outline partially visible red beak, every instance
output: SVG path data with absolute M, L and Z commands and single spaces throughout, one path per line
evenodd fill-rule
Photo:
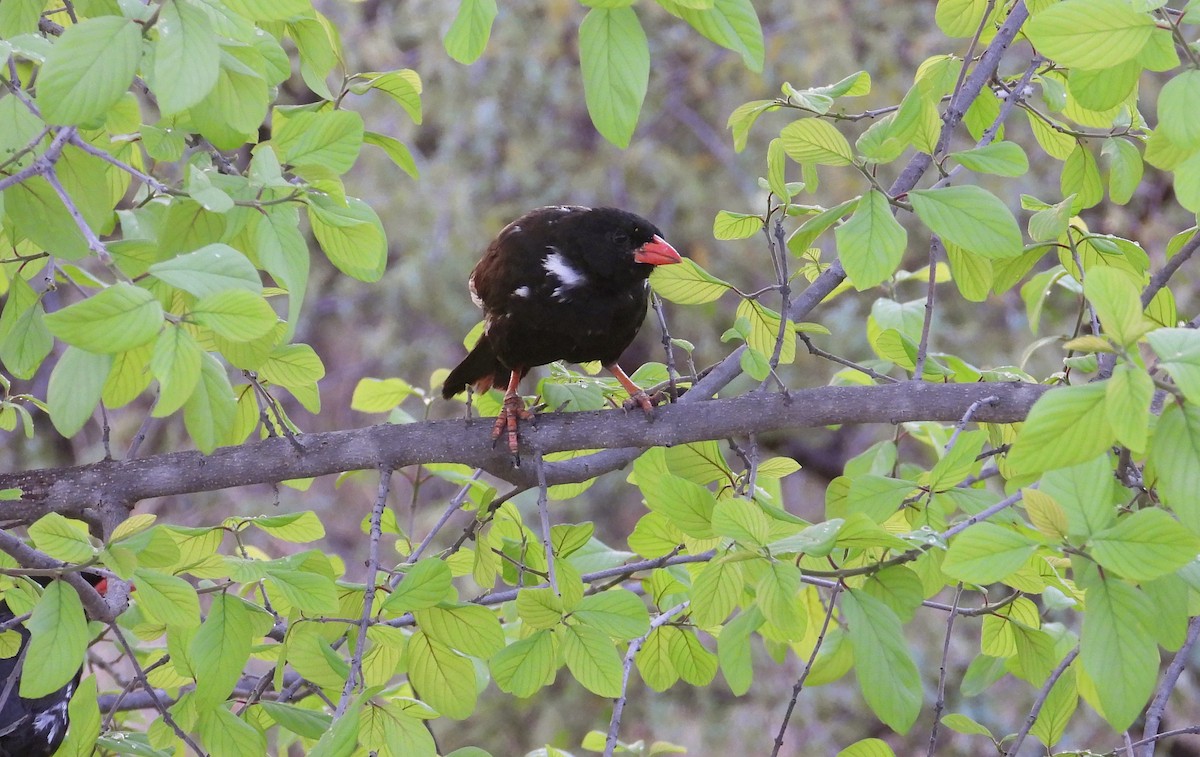
M 678 252 L 668 243 L 659 236 L 655 234 L 651 241 L 645 244 L 635 252 L 634 260 L 639 263 L 654 265 L 673 264 L 680 263 L 682 259 Z

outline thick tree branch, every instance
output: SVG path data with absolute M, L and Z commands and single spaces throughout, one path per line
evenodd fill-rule
M 296 444 L 282 437 L 218 450 L 211 454 L 181 452 L 122 461 L 106 461 L 69 468 L 36 470 L 0 475 L 0 489 L 18 488 L 22 498 L 0 503 L 0 521 L 29 521 L 51 511 L 88 519 L 111 502 L 136 502 L 147 498 L 182 494 L 379 467 L 396 469 L 421 463 L 456 462 L 483 469 L 516 485 L 533 486 L 538 482 L 533 466 L 515 467 L 507 450 L 493 450 L 490 440 L 491 419 L 436 421 L 302 435 Z M 780 394 L 760 394 L 659 408 L 652 418 L 620 411 L 545 414 L 523 428 L 523 443 L 544 453 L 601 447 L 628 456 L 628 449 L 839 424 L 898 423 L 915 420 L 957 422 L 972 404 L 992 394 L 997 400 L 979 408 L 972 419 L 979 422 L 1012 422 L 1021 420 L 1047 387 L 1030 384 L 905 384 L 870 387 L 823 387 Z M 621 466 L 596 465 L 602 454 L 546 465 L 547 484 L 582 481 Z

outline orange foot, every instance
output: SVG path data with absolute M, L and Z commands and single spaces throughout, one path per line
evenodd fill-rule
M 518 454 L 519 437 L 518 432 L 518 420 L 530 420 L 534 418 L 534 414 L 525 408 L 523 399 L 519 395 L 513 394 L 505 397 L 502 409 L 497 418 L 492 430 L 493 447 L 502 434 L 506 434 L 508 448 L 514 456 Z
M 662 392 L 657 392 L 652 396 L 648 395 L 645 391 L 640 389 L 630 396 L 622 405 L 623 409 L 627 411 L 640 407 L 647 416 L 652 415 L 655 407 L 659 404 L 663 404 L 666 398 Z

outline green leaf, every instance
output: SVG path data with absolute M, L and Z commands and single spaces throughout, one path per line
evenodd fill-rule
M 24 379 L 30 379 L 53 348 L 54 340 L 45 323 L 45 315 L 37 294 L 22 277 L 16 277 L 11 280 L 0 320 L 0 359 L 9 375 Z
M 160 7 L 157 23 L 158 39 L 154 49 L 154 74 L 151 82 L 161 115 L 170 116 L 187 109 L 203 100 L 216 84 L 219 71 L 220 53 L 216 35 L 209 17 L 203 8 L 186 0 L 167 0 Z
M 825 121 L 813 118 L 804 118 L 787 125 L 781 130 L 780 135 L 785 152 L 798 163 L 837 166 L 851 165 L 853 152 L 846 138 L 833 126 Z
M 879 600 L 859 590 L 850 589 L 842 594 L 842 610 L 855 660 L 854 668 L 861 692 L 874 713 L 890 728 L 904 734 L 913 724 L 920 710 L 922 698 L 920 674 L 905 643 L 901 622 L 894 612 Z
M 1134 581 L 1149 581 L 1174 572 L 1196 558 L 1200 547 L 1200 539 L 1162 510 L 1151 508 L 1138 511 L 1119 520 L 1116 525 L 1093 535 L 1090 540 L 1092 556 L 1105 568 Z
M 94 754 L 101 727 L 101 715 L 97 702 L 97 685 L 95 676 L 89 676 L 81 681 L 71 698 L 68 708 L 69 729 L 66 738 L 55 754 L 59 757 L 89 757 Z
M 128 351 L 148 341 L 156 336 L 163 324 L 163 311 L 158 302 L 150 292 L 130 284 L 119 282 L 82 301 L 45 316 L 45 324 L 53 334 L 66 343 L 93 352 L 109 354 Z
M 330 716 L 300 707 L 261 699 L 257 704 L 262 707 L 273 720 L 284 728 L 304 737 L 312 739 L 320 739 L 330 726 L 332 721 Z
M 113 356 L 105 354 L 96 354 L 73 346 L 67 348 L 52 371 L 47 391 L 47 402 L 51 419 L 57 431 L 64 437 L 74 436 L 92 416 L 101 399 L 105 383 L 111 369 Z
M 650 510 L 666 516 L 676 526 L 687 535 L 701 539 L 713 537 L 712 516 L 716 501 L 711 491 L 704 487 L 674 475 L 664 474 L 648 481 L 639 479 L 639 485 Z
M 868 738 L 859 741 L 838 752 L 836 757 L 894 757 L 895 753 L 887 743 L 877 738 Z
M 1139 292 L 1131 279 L 1124 271 L 1111 267 L 1093 267 L 1085 273 L 1084 292 L 1100 320 L 1102 330 L 1121 345 L 1128 345 L 1138 340 L 1152 325 L 1143 318 Z
M 479 58 L 486 48 L 494 20 L 498 12 L 495 0 L 462 0 L 457 13 L 443 40 L 444 47 L 451 58 L 464 65 L 469 65 Z
M 1096 69 L 1111 67 L 1137 56 L 1142 50 L 1156 27 L 1154 21 L 1148 14 L 1136 11 L 1124 0 L 1065 0 L 1038 13 L 1025 24 L 1024 30 L 1040 53 L 1056 61 L 1063 66 Z
M 1116 439 L 1115 434 L 1107 420 L 1104 405 L 1107 387 L 1103 381 L 1091 384 L 1054 389 L 1043 394 L 1034 405 L 1008 455 L 1008 463 L 1023 473 L 1033 473 L 1061 468 L 1093 459 L 1108 449 Z
M 1181 406 L 1175 403 L 1168 403 L 1155 429 L 1149 456 L 1157 476 L 1156 488 L 1160 497 L 1194 533 L 1200 533 L 1200 500 L 1195 495 L 1200 489 L 1200 406 L 1189 403 Z
M 642 599 L 629 591 L 616 589 L 584 597 L 570 615 L 583 624 L 597 629 L 613 638 L 621 640 L 631 640 L 646 633 L 649 629 L 649 615 Z
M 998 141 L 985 146 L 951 154 L 951 157 L 970 170 L 981 173 L 1010 177 L 1018 177 L 1024 175 L 1029 169 L 1028 159 L 1022 147 L 1014 142 L 1006 141 Z
M 282 127 L 273 135 L 271 142 L 281 162 L 295 166 L 320 166 L 338 174 L 348 172 L 357 159 L 363 140 L 364 127 L 361 115 L 350 110 L 329 110 L 320 112 L 304 111 L 290 114 Z
M 758 215 L 721 210 L 716 215 L 713 226 L 713 235 L 716 240 L 728 240 L 745 239 L 753 236 L 763 229 L 763 219 Z
M 170 259 L 150 266 L 148 270 L 155 277 L 179 289 L 201 298 L 229 289 L 242 289 L 257 294 L 262 293 L 262 283 L 257 269 L 246 256 L 237 250 L 225 244 L 216 243 L 207 245 L 193 252 L 176 256 Z
M 584 625 L 566 625 L 558 631 L 563 659 L 574 678 L 588 690 L 599 696 L 613 698 L 620 696 L 622 692 L 622 662 L 612 642 L 607 635 L 597 629 Z
M 480 605 L 467 603 L 461 604 L 447 604 L 412 611 L 418 625 L 430 639 L 438 641 L 459 652 L 483 659 L 490 658 L 505 646 L 505 638 L 498 619 L 494 612 Z
M 1148 598 L 1126 582 L 1110 579 L 1095 582 L 1086 589 L 1086 604 L 1080 641 L 1080 659 L 1084 669 L 1094 681 L 1105 719 L 1118 732 L 1126 730 L 1141 712 L 1153 690 L 1159 668 L 1159 652 L 1152 635 L 1147 629 L 1155 623 L 1152 606 Z
M 419 172 L 412 154 L 408 147 L 395 138 L 372 131 L 364 131 L 363 142 L 381 148 L 393 162 L 399 168 L 414 179 L 419 178 Z
M 834 231 L 839 255 L 848 276 L 856 288 L 860 291 L 873 287 L 890 278 L 900 264 L 907 242 L 907 232 L 895 218 L 885 195 L 877 190 L 871 190 L 861 200 L 853 216 Z
M 942 33 L 951 38 L 970 38 L 980 26 L 988 9 L 988 3 L 984 0 L 939 0 L 935 13 L 935 22 Z
M 1103 184 L 1095 158 L 1090 150 L 1081 144 L 1076 146 L 1067 159 L 1060 178 L 1060 190 L 1064 196 L 1071 196 L 1075 198 L 1071 204 L 1072 211 L 1076 212 L 1097 205 L 1103 198 Z
M 256 757 L 266 752 L 266 743 L 265 734 L 221 705 L 199 712 L 196 728 L 204 745 L 211 754 L 229 755 L 227 757 Z
M 536 632 L 507 646 L 490 660 L 489 668 L 498 687 L 505 692 L 521 698 L 527 698 L 554 680 L 557 668 L 553 632 L 543 629 Z
M 762 73 L 765 57 L 765 47 L 760 22 L 750 0 L 715 0 L 703 8 L 697 8 L 695 0 L 674 0 L 668 8 L 707 38 L 720 46 L 740 54 L 745 66 L 756 73 Z
M 141 27 L 122 16 L 102 16 L 83 20 L 67 27 L 51 49 L 38 75 L 37 103 L 47 123 L 65 125 L 95 125 L 102 121 L 107 112 L 129 89 L 141 58 Z
M 351 409 L 361 412 L 374 413 L 389 412 L 401 403 L 405 399 L 414 393 L 414 388 L 407 382 L 399 378 L 382 379 L 364 378 L 356 384 L 351 401 Z
M 372 209 L 360 200 L 347 197 L 347 205 L 343 207 L 323 195 L 308 195 L 309 219 L 314 235 L 332 264 L 342 272 L 361 281 L 372 283 L 381 277 L 387 262 L 387 245 L 385 233 L 378 217 Z
M 91 559 L 96 551 L 89 538 L 86 526 L 79 522 L 70 520 L 57 513 L 49 513 L 39 519 L 28 528 L 29 535 L 37 548 L 54 558 L 69 563 L 82 563 Z
M 736 562 L 714 559 L 703 568 L 693 581 L 691 592 L 691 604 L 690 609 L 693 622 L 700 628 L 709 628 L 725 621 L 735 607 L 741 595 L 743 583 L 741 566 Z
M 202 101 L 188 110 L 188 114 L 197 129 L 220 149 L 233 150 L 247 142 L 255 141 L 258 128 L 266 117 L 269 103 L 268 84 L 264 77 L 264 60 L 257 48 L 247 47 L 223 47 L 216 85 Z
M 1155 389 L 1153 380 L 1145 370 L 1123 363 L 1116 366 L 1108 383 L 1105 405 L 1108 420 L 1118 442 L 1138 453 L 1144 452 L 1146 448 L 1150 415 L 1150 406 Z
M 1159 358 L 1159 366 L 1168 373 L 1190 403 L 1200 404 L 1200 331 L 1187 328 L 1159 328 L 1147 335 L 1147 340 L 1151 347 Z
M 421 630 L 409 638 L 406 656 L 410 679 L 423 700 L 444 716 L 454 719 L 465 719 L 474 711 L 477 696 L 475 667 L 469 658 L 457 654 L 447 646 L 430 638 Z
M 747 338 L 747 343 L 755 351 L 765 356 L 772 355 L 777 341 L 780 337 L 780 316 L 754 300 L 744 300 L 739 304 L 735 318 L 745 318 L 751 328 Z M 779 359 L 780 364 L 786 365 L 794 362 L 796 349 L 795 325 L 789 320 L 784 330 Z
M 230 428 L 236 414 L 237 406 L 225 369 L 211 354 L 203 353 L 201 363 L 200 380 L 184 406 L 184 418 L 186 428 L 199 449 L 206 453 L 211 452 L 223 439 L 222 435 Z
M 191 315 L 197 323 L 210 329 L 219 335 L 234 342 L 248 342 L 263 336 L 272 330 L 278 321 L 278 316 L 262 295 L 243 289 L 225 289 L 199 299 L 191 310 Z
M 801 611 L 797 596 L 800 590 L 802 577 L 800 569 L 790 562 L 773 561 L 763 570 L 756 586 L 757 605 L 761 610 L 766 619 L 782 637 L 789 641 L 798 641 L 804 637 L 808 619 Z
M 30 633 L 18 689 L 20 696 L 27 699 L 33 699 L 51 694 L 74 678 L 83 664 L 89 638 L 88 629 L 81 601 L 74 588 L 59 579 L 49 584 L 33 609 L 26 626 Z
M 144 568 L 135 570 L 134 581 L 137 587 L 137 604 L 152 618 L 168 626 L 175 627 L 194 628 L 200 625 L 201 619 L 198 599 L 195 589 L 185 580 L 165 573 Z
M 732 288 L 730 284 L 710 274 L 689 258 L 683 258 L 680 264 L 660 266 L 656 266 L 650 276 L 650 283 L 655 292 L 665 299 L 678 304 L 702 304 L 716 300 Z
M 831 208 L 822 211 L 806 221 L 790 236 L 787 242 L 789 250 L 794 254 L 803 255 L 814 241 L 826 230 L 842 218 L 846 213 L 856 209 L 862 198 L 854 198 Z
M 1109 161 L 1109 192 L 1111 201 L 1122 206 L 1131 199 L 1136 188 L 1140 185 L 1144 169 L 1142 156 L 1132 143 L 1121 139 L 1105 140 L 1102 153 Z
M 424 558 L 408 569 L 403 579 L 381 607 L 381 612 L 399 614 L 418 609 L 430 608 L 449 597 L 452 586 L 452 577 L 450 569 L 445 561 L 435 558 Z
M 946 574 L 961 581 L 983 585 L 999 582 L 1024 566 L 1038 546 L 1038 542 L 1011 529 L 984 521 L 969 528 L 954 538 L 947 553 L 941 569 Z
M 159 398 L 151 414 L 155 417 L 165 417 L 175 412 L 190 398 L 200 380 L 203 351 L 194 337 L 187 329 L 169 323 L 156 340 L 149 365 L 151 372 L 160 384 Z
M 214 595 L 207 617 L 191 639 L 189 656 L 197 682 L 193 697 L 196 707 L 201 710 L 219 707 L 235 686 L 249 657 L 254 631 L 249 607 L 244 601 L 228 593 Z
M 745 147 L 750 129 L 757 120 L 759 116 L 768 111 L 778 109 L 778 104 L 773 100 L 755 100 L 737 107 L 731 114 L 727 120 L 727 126 L 732 132 L 735 152 L 741 152 Z
M 411 69 L 400 69 L 383 73 L 365 74 L 370 78 L 365 82 L 351 87 L 356 91 L 361 87 L 378 90 L 385 93 L 399 104 L 416 124 L 421 124 L 423 117 L 420 96 L 423 90 L 423 85 L 418 73 Z
M 1126 101 L 1137 86 L 1138 80 L 1144 67 L 1135 59 L 1118 65 L 1102 69 L 1087 69 L 1073 68 L 1068 75 L 1068 86 L 1072 98 L 1076 103 L 1084 108 L 1095 111 L 1104 111 L 1117 107 Z
M 1023 250 L 1021 232 L 1011 212 L 996 196 L 977 186 L 963 185 L 930 190 L 915 190 L 909 193 L 909 198 L 918 217 L 936 234 L 970 252 L 992 259 L 1016 258 Z
M 1049 472 L 1042 479 L 1040 491 L 1049 496 L 1060 506 L 1067 516 L 1070 536 L 1088 536 L 1109 527 L 1115 522 L 1113 466 L 1107 454 L 1101 454 L 1088 461 Z
M 1191 150 L 1200 146 L 1200 107 L 1196 98 L 1200 98 L 1200 71 L 1187 70 L 1178 74 L 1165 84 L 1159 94 L 1157 103 L 1158 123 L 1157 127 L 1170 142 L 1182 149 Z
M 635 659 L 639 674 L 648 687 L 655 691 L 664 691 L 674 685 L 679 679 L 679 673 L 671 657 L 672 640 L 680 635 L 680 630 L 671 626 L 656 627 L 651 631 L 638 651 Z
M 644 100 L 648 84 L 650 64 L 648 44 L 637 15 L 631 7 L 609 9 L 594 8 L 588 12 L 579 28 L 580 62 L 588 111 L 597 130 L 609 141 L 621 148 L 628 147 Z
M 250 524 L 276 538 L 293 543 L 305 543 L 319 540 L 325 537 L 325 530 L 323 525 L 316 514 L 311 511 L 302 511 L 273 516 L 259 516 L 249 519 Z

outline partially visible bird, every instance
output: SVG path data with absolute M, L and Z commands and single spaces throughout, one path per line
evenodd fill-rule
M 19 696 L 20 679 L 30 633 L 21 623 L 12 627 L 21 637 L 19 650 L 14 656 L 0 659 L 0 757 L 49 757 L 55 753 L 65 737 L 69 723 L 68 704 L 79 683 L 82 670 L 59 689 L 42 697 L 30 699 Z M 102 596 L 105 592 L 107 578 L 96 573 L 84 572 L 83 576 Z M 0 601 L 0 625 L 14 620 L 14 614 L 5 602 Z M 44 586 L 50 582 L 47 577 L 34 577 L 36 581 Z
M 495 386 L 507 386 L 503 407 L 492 430 L 493 441 L 506 432 L 509 449 L 515 455 L 518 448 L 517 420 L 532 418 L 518 392 L 519 381 L 531 368 L 559 360 L 578 363 L 598 361 L 610 371 L 644 411 L 651 412 L 654 404 L 617 364 L 618 358 L 634 339 L 647 313 L 649 276 L 654 266 L 681 262 L 681 257 L 652 223 L 632 213 L 613 208 L 550 206 L 529 211 L 502 229 L 473 270 L 468 283 L 473 300 L 484 310 L 484 331 L 478 343 L 444 381 L 443 396 L 448 399 L 472 385 L 481 392 Z

